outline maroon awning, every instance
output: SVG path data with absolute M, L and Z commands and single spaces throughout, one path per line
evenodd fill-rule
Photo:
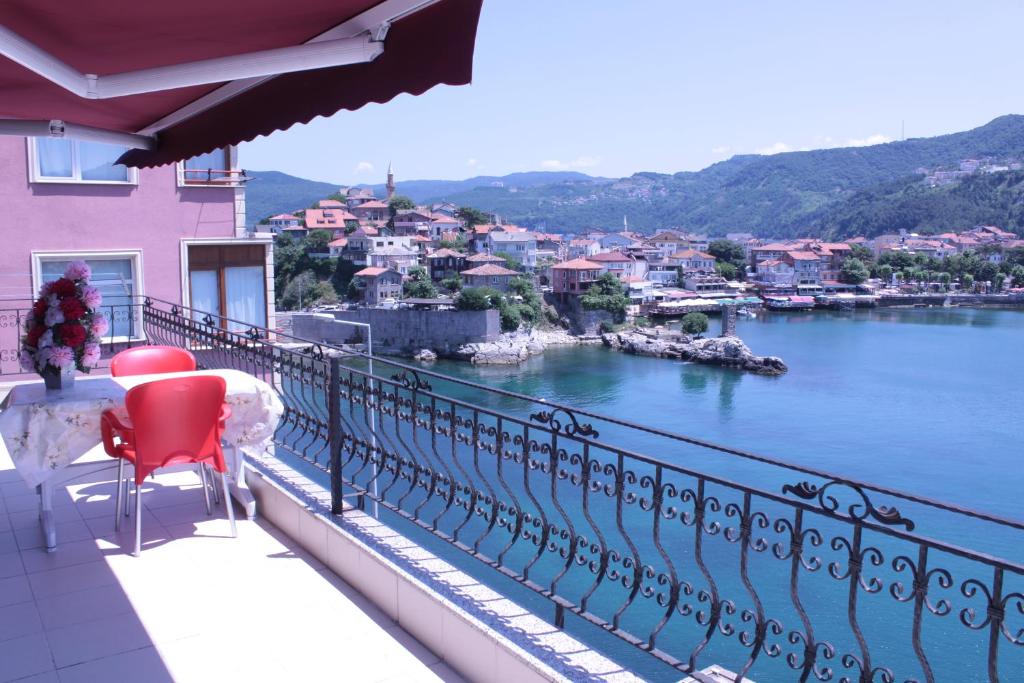
M 180 110 L 218 90 L 225 82 L 99 99 L 83 98 L 7 57 L 0 56 L 0 119 L 59 121 L 110 131 L 156 136 L 155 149 L 131 149 L 120 162 L 142 167 L 166 164 L 263 135 L 345 109 L 354 110 L 370 102 L 385 102 L 402 93 L 419 94 L 438 84 L 461 85 L 470 82 L 476 31 L 482 0 L 293 0 L 178 0 L 167 4 L 135 0 L 0 0 L 0 25 L 82 74 L 116 74 L 301 45 L 334 28 L 360 27 L 363 16 L 391 18 L 380 56 L 369 62 L 272 75 L 180 121 Z

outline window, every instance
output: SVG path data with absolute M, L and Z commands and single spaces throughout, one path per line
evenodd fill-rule
M 63 138 L 39 137 L 28 139 L 31 182 L 40 183 L 137 184 L 137 169 L 114 163 L 128 149 L 123 146 Z
M 109 324 L 109 330 L 103 341 L 123 341 L 143 338 L 141 310 L 137 305 L 142 294 L 141 279 L 141 251 L 125 251 L 121 252 L 93 253 L 58 252 L 48 253 L 33 253 L 33 271 L 35 291 L 43 284 L 59 279 L 70 261 L 80 259 L 85 261 L 92 270 L 91 284 L 99 290 L 103 298 L 102 311 Z
M 192 245 L 188 247 L 190 306 L 197 311 L 193 313 L 194 318 L 202 319 L 207 312 L 217 317 L 221 316 L 232 320 L 222 321 L 222 325 L 231 331 L 244 331 L 249 326 L 266 327 L 267 316 L 265 258 L 265 247 L 261 244 L 245 244 L 241 245 Z
M 230 148 L 221 148 L 189 159 L 178 165 L 179 185 L 200 186 L 232 186 L 238 184 L 243 172 L 232 169 Z

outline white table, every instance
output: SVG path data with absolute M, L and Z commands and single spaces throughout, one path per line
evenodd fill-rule
M 36 487 L 40 497 L 40 518 L 49 551 L 56 550 L 56 535 L 52 511 L 52 490 L 65 482 L 116 466 L 116 460 L 106 457 L 89 459 L 83 457 L 101 443 L 100 420 L 103 411 L 111 408 L 123 410 L 127 390 L 146 382 L 185 376 L 212 374 L 224 378 L 227 386 L 225 402 L 232 408 L 232 414 L 226 423 L 223 436 L 230 491 L 244 507 L 248 518 L 255 516 L 255 501 L 245 481 L 244 448 L 262 450 L 271 440 L 283 412 L 283 404 L 269 385 L 253 376 L 237 370 L 208 370 L 204 371 L 116 377 L 78 377 L 73 387 L 59 392 L 47 392 L 41 381 L 15 386 L 0 407 L 0 435 L 17 470 L 29 487 Z

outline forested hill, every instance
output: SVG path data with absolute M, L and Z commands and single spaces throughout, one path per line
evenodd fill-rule
M 1018 171 L 975 175 L 953 184 L 933 188 L 924 183 L 922 171 L 955 170 L 963 159 L 1024 160 L 1024 116 L 1007 115 L 970 131 L 930 138 L 921 138 L 873 146 L 786 153 L 768 156 L 740 155 L 698 171 L 672 174 L 640 173 L 622 179 L 599 179 L 581 175 L 557 178 L 527 173 L 520 183 L 512 175 L 491 183 L 473 179 L 443 186 L 433 197 L 417 192 L 416 201 L 443 199 L 497 213 L 506 221 L 555 230 L 614 229 L 628 216 L 630 228 L 649 231 L 672 226 L 717 235 L 729 232 L 751 232 L 762 236 L 827 235 L 835 237 L 890 232 L 902 227 L 923 233 L 990 223 L 1021 232 L 1024 183 Z M 271 209 L 259 195 L 270 183 L 251 182 L 248 188 L 251 223 L 268 214 L 298 206 L 277 206 L 261 215 L 253 209 Z

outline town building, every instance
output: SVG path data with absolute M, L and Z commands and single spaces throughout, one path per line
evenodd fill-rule
M 371 194 L 371 198 L 356 205 L 350 207 L 350 212 L 360 220 L 383 222 L 390 219 L 390 210 L 387 204 L 381 201 L 374 199 Z
M 343 235 L 346 229 L 352 230 L 358 227 L 358 218 L 347 210 L 341 203 L 334 200 L 324 200 L 320 202 L 321 208 L 306 210 L 304 216 L 304 225 L 307 231 L 318 229 L 328 229 L 337 236 Z M 323 207 L 326 202 L 340 205 Z
M 362 292 L 363 299 L 366 304 L 372 306 L 377 306 L 386 300 L 401 298 L 403 277 L 400 273 L 385 267 L 367 267 L 353 274 L 356 285 Z
M 714 256 L 695 249 L 684 249 L 670 255 L 668 259 L 673 262 L 686 273 L 699 273 L 710 274 L 715 272 L 715 266 L 716 260 Z
M 462 271 L 461 275 L 464 287 L 490 287 L 506 293 L 509 289 L 509 282 L 521 273 L 496 264 L 485 264 Z
M 532 233 L 524 232 L 509 232 L 493 230 L 488 233 L 488 247 L 491 254 L 506 254 L 520 263 L 528 270 L 533 270 L 537 264 L 537 242 L 535 237 Z
M 647 261 L 618 251 L 598 253 L 587 259 L 602 266 L 602 272 L 612 273 L 621 281 L 625 282 L 628 278 L 643 278 L 647 273 Z
M 596 240 L 585 238 L 578 238 L 569 240 L 567 251 L 567 257 L 570 259 L 587 259 L 601 252 L 601 244 Z
M 568 261 L 552 265 L 552 289 L 554 293 L 579 295 L 586 292 L 593 283 L 600 277 L 602 270 L 602 265 L 582 258 Z
M 667 259 L 656 259 L 647 261 L 648 267 L 647 277 L 655 286 L 669 286 L 677 284 L 679 267 L 674 261 Z
M 302 219 L 292 214 L 286 213 L 282 213 L 268 218 L 268 224 L 271 230 L 275 234 L 279 234 L 283 229 L 302 226 Z
M 439 281 L 457 275 L 467 268 L 466 262 L 467 258 L 465 254 L 448 248 L 442 248 L 431 253 L 426 256 L 427 267 L 432 280 Z M 503 262 L 501 258 L 497 258 L 497 262 Z
M 367 264 L 372 267 L 386 267 L 396 271 L 403 275 L 407 275 L 411 269 L 419 264 L 419 250 L 405 246 L 384 246 L 375 248 L 367 254 Z

